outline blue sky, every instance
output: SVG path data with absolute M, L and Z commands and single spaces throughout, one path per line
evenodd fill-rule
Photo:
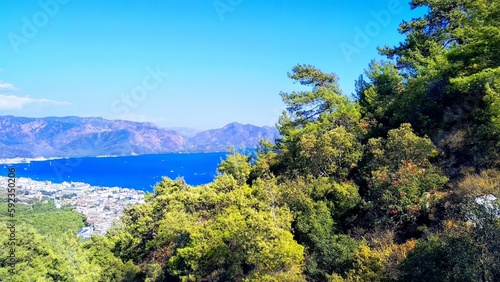
M 122 119 L 153 122 L 164 127 L 189 127 L 199 129 L 217 128 L 234 121 L 259 125 L 273 125 L 284 107 L 278 92 L 304 89 L 287 78 L 287 72 L 296 64 L 311 64 L 327 72 L 335 72 L 340 78 L 340 85 L 346 96 L 354 92 L 354 82 L 372 59 L 380 58 L 375 47 L 385 45 L 395 45 L 404 38 L 396 30 L 401 21 L 422 15 L 423 10 L 411 11 L 406 0 L 369 1 L 365 0 L 337 1 L 211 0 L 147 1 L 119 0 L 110 1 L 88 0 L 47 0 L 33 1 L 1 0 L 0 8 L 0 115 L 40 117 L 47 116 L 99 116 L 111 119 Z

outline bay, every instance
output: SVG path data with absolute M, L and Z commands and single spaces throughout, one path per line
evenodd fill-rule
M 152 192 L 155 185 L 165 176 L 173 179 L 181 177 L 190 185 L 199 185 L 209 183 L 215 178 L 218 166 L 228 153 L 221 152 L 219 153 L 164 154 L 117 157 L 92 157 L 59 159 L 55 160 L 33 161 L 29 163 L 12 164 L 16 168 L 18 177 L 25 177 L 41 181 L 50 181 L 55 183 L 70 182 L 83 182 L 95 186 L 131 188 L 148 192 Z

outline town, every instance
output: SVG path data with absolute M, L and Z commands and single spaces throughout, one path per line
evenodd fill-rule
M 53 183 L 50 181 L 38 181 L 27 178 L 17 178 L 16 187 L 17 192 L 16 199 L 17 204 L 29 204 L 35 201 L 53 200 L 56 207 L 69 206 L 73 207 L 75 211 L 85 215 L 87 219 L 88 226 L 79 231 L 78 235 L 85 239 L 89 238 L 93 234 L 104 235 L 109 229 L 120 217 L 123 212 L 124 208 L 131 205 L 144 203 L 144 192 L 139 190 L 115 187 L 104 187 L 92 186 L 88 184 L 79 182 L 73 182 Z M 0 183 L 6 183 L 8 178 L 1 176 Z

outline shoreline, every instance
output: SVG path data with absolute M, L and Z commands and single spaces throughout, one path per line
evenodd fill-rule
M 30 162 L 44 161 L 57 160 L 75 158 L 103 158 L 120 157 L 122 157 L 118 155 L 101 155 L 97 156 L 75 157 L 45 157 L 25 158 L 21 157 L 13 158 L 0 158 L 0 165 L 13 164 L 32 163 Z M 130 155 L 133 156 L 137 156 L 135 155 Z
M 29 182 L 46 186 L 55 185 L 61 185 L 84 186 L 92 188 L 101 189 L 122 189 L 138 191 L 140 193 L 148 193 L 140 189 L 132 188 L 128 187 L 112 186 L 101 186 L 79 181 L 69 181 L 55 182 L 51 180 L 40 180 L 27 177 L 16 177 L 16 180 L 18 180 L 18 183 L 24 184 L 28 182 Z M 0 181 L 7 179 L 7 177 L 2 175 L 0 175 Z
M 96 186 L 81 182 L 64 182 L 59 184 L 48 181 L 39 181 L 24 177 L 16 178 L 16 184 L 13 192 L 16 203 L 30 205 L 33 201 L 52 200 L 56 208 L 59 209 L 64 206 L 70 206 L 75 211 L 85 216 L 89 226 L 84 228 L 85 231 L 80 230 L 78 235 L 88 239 L 93 233 L 104 235 L 114 223 L 118 221 L 126 208 L 131 205 L 140 204 L 144 203 L 145 192 L 138 190 L 129 188 Z M 8 177 L 0 176 L 0 182 L 7 183 Z
M 105 158 L 128 157 L 133 157 L 151 155 L 168 155 L 191 154 L 202 154 L 225 153 L 229 153 L 226 151 L 202 152 L 193 152 L 185 151 L 187 152 L 180 151 L 182 152 L 155 153 L 149 154 L 142 154 L 120 155 L 109 155 L 87 156 L 83 156 L 61 157 L 41 157 L 27 158 L 23 157 L 9 158 L 0 158 L 0 165 L 7 165 L 28 163 L 40 161 L 45 161 L 67 159 L 92 158 Z
M 30 163 L 33 161 L 46 161 L 53 160 L 64 159 L 68 157 L 43 157 L 27 158 L 19 157 L 17 158 L 1 158 L 0 161 L 0 165 L 15 164 Z

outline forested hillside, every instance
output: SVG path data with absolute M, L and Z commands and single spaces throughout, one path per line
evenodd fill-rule
M 18 266 L 15 280 L 0 269 L 0 281 L 29 281 L 28 277 L 44 277 L 45 281 L 500 281 L 500 0 L 412 0 L 412 7 L 428 6 L 430 13 L 399 26 L 406 39 L 398 46 L 379 48 L 387 59 L 371 62 L 356 84 L 356 98 L 347 97 L 338 87 L 337 76 L 308 65 L 296 65 L 288 76 L 311 89 L 280 94 L 287 107 L 277 126 L 282 137 L 274 144 L 262 142 L 257 159 L 235 153 L 222 162 L 219 168 L 220 174 L 213 183 L 196 187 L 187 186 L 182 180 L 164 179 L 146 199 L 146 203 L 129 208 L 117 226 L 104 237 L 94 237 L 81 245 L 74 241 L 74 266 L 95 268 L 79 278 L 74 268 L 66 268 L 67 254 L 54 252 L 47 258 L 47 251 L 39 247 L 27 248 L 21 260 L 33 267 Z M 30 244 L 43 243 L 35 236 Z M 0 232 L 0 240 L 5 241 L 6 232 Z M 1 268 L 6 257 L 2 252 L 0 259 Z M 34 233 L 26 226 L 26 234 Z M 33 263 L 40 258 L 44 263 Z

